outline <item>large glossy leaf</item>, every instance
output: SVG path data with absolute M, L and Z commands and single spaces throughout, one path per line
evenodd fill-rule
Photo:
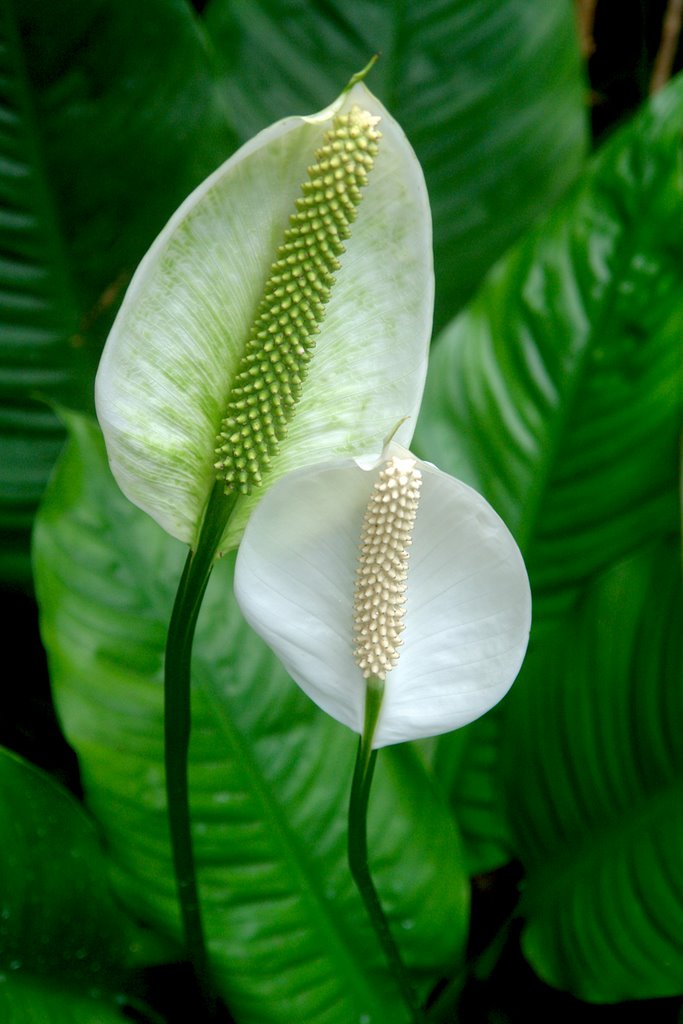
M 678 453 L 681 401 L 679 377 L 683 314 L 683 205 L 681 189 L 680 134 L 683 121 L 683 79 L 678 79 L 637 122 L 614 138 L 592 165 L 572 199 L 498 265 L 469 308 L 436 342 L 414 446 L 443 468 L 469 482 L 485 494 L 515 534 L 525 554 L 534 587 L 536 619 L 558 610 L 592 574 L 661 533 L 679 528 Z
M 129 959 L 136 941 L 130 923 L 114 901 L 109 884 L 107 863 L 93 825 L 76 799 L 50 777 L 5 749 L 0 748 L 0 995 L 0 1019 L 25 1024 L 35 1021 L 57 1023 L 121 1020 L 113 994 L 123 980 L 124 962 Z
M 0 124 L 0 152 L 4 169 L 0 182 L 3 233 L 0 285 L 3 300 L 0 327 L 0 523 L 1 534 L 0 563 L 3 577 L 27 576 L 28 534 L 37 502 L 62 441 L 62 433 L 50 411 L 36 403 L 31 395 L 42 392 L 65 398 L 77 371 L 77 351 L 67 340 L 76 330 L 77 308 L 61 248 L 54 207 L 51 203 L 33 123 L 29 86 L 21 57 L 18 29 L 10 3 L 0 12 L 0 77 L 3 115 Z
M 0 974 L 0 1020 L 19 1024 L 124 1024 L 132 1018 L 125 1016 L 115 1000 L 104 997 L 98 991 L 87 992 L 65 989 L 52 982 L 39 981 L 12 973 Z
M 125 283 L 151 240 L 182 197 L 231 150 L 232 142 L 206 61 L 206 51 L 187 5 L 179 0 L 154 0 L 142 21 L 135 3 L 25 0 L 7 0 L 0 13 L 0 132 L 2 249 L 0 263 L 0 494 L 0 571 L 15 580 L 27 575 L 27 537 L 35 507 L 62 441 L 62 431 L 42 400 L 46 398 L 77 407 L 91 407 L 93 375 L 102 334 Z
M 602 716 L 633 708 L 630 677 L 618 659 L 620 650 L 635 649 L 646 602 L 657 602 L 663 624 L 673 612 L 643 574 L 610 598 L 625 603 L 622 621 L 608 614 L 589 624 L 581 612 L 587 586 L 627 558 L 680 531 L 678 478 L 681 413 L 680 358 L 683 329 L 683 250 L 680 142 L 683 123 L 683 80 L 677 80 L 602 151 L 570 201 L 498 266 L 469 309 L 437 342 L 415 447 L 483 491 L 512 529 L 526 554 L 534 596 L 531 668 L 522 674 L 503 706 L 502 754 L 509 821 L 526 864 L 532 869 L 553 835 L 559 852 L 568 830 L 589 849 L 603 829 L 605 790 L 634 829 L 657 817 L 658 789 L 681 785 L 674 759 L 659 761 L 661 773 L 653 794 L 637 792 L 638 765 L 657 760 L 670 724 L 660 716 L 638 735 L 605 728 L 603 760 L 573 755 L 578 740 L 563 745 L 564 759 L 545 732 L 544 693 L 556 718 L 562 705 L 566 732 L 589 747 Z M 571 843 L 564 852 L 564 871 L 574 873 L 586 913 L 579 930 L 568 918 L 557 946 L 540 953 L 539 896 L 528 904 L 530 930 L 527 948 L 547 978 L 596 1000 L 671 993 L 671 981 L 629 934 L 651 908 L 643 893 L 644 880 L 657 873 L 657 858 L 670 858 L 680 835 L 655 830 L 628 851 L 634 863 L 606 858 L 592 875 Z M 671 635 L 663 631 L 642 642 L 640 675 L 645 689 L 671 684 L 677 660 Z M 574 641 L 586 658 L 591 651 L 590 681 L 583 704 L 573 700 L 574 677 L 561 663 Z M 529 775 L 517 764 L 521 750 L 536 776 L 542 775 L 548 814 L 543 838 L 535 830 L 541 807 L 529 794 Z M 600 893 L 620 886 L 620 902 L 602 903 Z M 654 921 L 664 943 L 666 927 L 661 916 Z M 662 884 L 658 914 L 670 896 Z M 627 987 L 624 963 L 630 964 L 631 988 Z M 581 960 L 587 979 L 579 983 Z
M 434 216 L 437 283 L 436 323 L 442 324 L 453 315 L 478 284 L 486 270 L 529 223 L 548 208 L 575 177 L 581 165 L 585 143 L 583 87 L 571 4 L 541 4 L 528 0 L 504 0 L 493 5 L 482 0 L 433 0 L 421 4 L 377 3 L 367 0 L 314 4 L 284 0 L 250 0 L 237 4 L 224 0 L 210 0 L 205 22 L 223 63 L 223 82 L 234 129 L 243 139 L 285 114 L 313 109 L 330 101 L 344 81 L 376 52 L 382 53 L 368 84 L 403 125 L 424 168 Z
M 683 890 L 680 867 L 683 856 L 683 751 L 679 740 L 683 727 L 683 612 L 679 543 L 675 540 L 617 564 L 588 587 L 572 613 L 548 629 L 529 660 L 507 724 L 513 735 L 503 754 L 503 773 L 510 780 L 511 818 L 517 850 L 528 872 L 521 909 L 529 921 L 522 940 L 525 952 L 541 976 L 587 1000 L 612 1001 L 683 993 Z
M 0 747 L 0 833 L 3 839 L 0 849 L 0 969 L 25 970 L 45 975 L 63 975 L 70 972 L 95 979 L 121 960 L 124 949 L 123 918 L 113 902 L 108 886 L 106 863 L 93 827 L 76 800 L 43 772 Z
M 489 713 L 469 726 L 461 729 L 435 744 L 433 763 L 434 776 L 449 798 L 454 810 L 462 837 L 470 875 L 484 874 L 500 867 L 510 860 L 513 846 L 508 823 L 505 816 L 503 787 L 498 767 L 503 723 L 499 714 Z
M 355 745 L 354 736 L 317 710 L 287 677 L 270 652 L 243 623 L 232 596 L 230 559 L 223 559 L 214 572 L 200 620 L 195 662 L 190 773 L 196 851 L 210 953 L 221 991 L 239 1021 L 345 1024 L 350 1020 L 403 1020 L 401 1006 L 350 880 L 345 853 L 345 817 Z M 185 549 L 124 500 L 108 473 L 99 434 L 84 421 L 74 421 L 77 442 L 69 448 L 43 506 L 36 530 L 36 568 L 44 637 L 49 654 L 57 703 L 67 735 L 78 752 L 87 800 L 105 835 L 120 896 L 148 921 L 171 935 L 179 932 L 165 816 L 161 716 L 161 672 L 166 625 Z M 405 747 L 381 753 L 377 786 L 371 798 L 371 857 L 382 898 L 407 961 L 425 983 L 461 952 L 467 921 L 467 889 L 458 839 L 450 817 L 413 750 Z

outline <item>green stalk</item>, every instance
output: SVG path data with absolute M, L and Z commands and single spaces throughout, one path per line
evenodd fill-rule
M 237 498 L 236 494 L 224 495 L 222 483 L 216 483 L 209 500 L 196 550 L 189 553 L 180 581 L 170 621 L 166 647 L 164 693 L 164 725 L 166 788 L 172 857 L 186 949 L 200 988 L 209 1007 L 215 1004 L 203 931 L 192 844 L 188 778 L 188 758 L 191 723 L 191 659 L 194 634 L 203 598 L 214 563 L 219 543 Z
M 368 863 L 367 834 L 367 817 L 369 798 L 378 750 L 372 750 L 372 742 L 381 706 L 384 686 L 383 681 L 371 676 L 367 681 L 364 730 L 359 743 L 351 790 L 348 820 L 348 855 L 350 870 L 386 957 L 392 974 L 411 1015 L 413 1024 L 423 1024 L 425 1018 L 394 939 L 391 933 L 371 876 Z

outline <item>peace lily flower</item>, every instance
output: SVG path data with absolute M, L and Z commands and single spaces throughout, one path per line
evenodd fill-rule
M 161 233 L 135 274 L 105 347 L 96 381 L 96 405 L 113 473 L 125 494 L 173 535 L 196 548 L 205 508 L 217 477 L 237 500 L 217 553 L 236 545 L 253 505 L 272 482 L 295 467 L 378 448 L 387 424 L 408 410 L 414 423 L 424 384 L 433 299 L 430 214 L 422 171 L 401 129 L 361 82 L 354 83 L 328 108 L 313 116 L 287 118 L 262 131 L 194 191 Z M 408 444 L 411 434 L 407 421 L 400 438 Z
M 363 734 L 367 691 L 381 694 L 381 706 L 372 737 L 372 748 L 450 731 L 474 720 L 500 700 L 514 681 L 526 651 L 531 617 L 530 589 L 522 557 L 511 534 L 484 498 L 465 484 L 418 459 L 395 442 L 390 442 L 379 459 L 343 460 L 305 468 L 284 477 L 272 488 L 251 517 L 239 550 L 234 590 L 246 619 L 276 653 L 290 674 L 318 706 L 358 733 Z

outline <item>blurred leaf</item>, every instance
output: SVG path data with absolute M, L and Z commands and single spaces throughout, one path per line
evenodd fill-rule
M 0 1019 L 12 1024 L 86 1024 L 124 1024 L 132 1018 L 124 1015 L 113 999 L 108 999 L 97 992 L 87 993 L 63 989 L 50 982 L 12 973 L 0 975 Z
M 579 613 L 586 589 L 620 562 L 681 531 L 678 484 L 681 413 L 680 360 L 683 326 L 683 245 L 681 187 L 681 129 L 683 125 L 683 79 L 678 79 L 600 152 L 572 199 L 498 265 L 473 303 L 436 343 L 415 448 L 482 491 L 511 527 L 525 553 L 535 598 L 530 663 L 501 707 L 505 796 L 517 846 L 532 869 L 549 841 L 536 832 L 541 809 L 529 794 L 542 781 L 547 829 L 561 850 L 566 828 L 576 826 L 575 802 L 583 801 L 586 820 L 605 822 L 605 789 L 621 809 L 631 806 L 636 829 L 642 825 L 642 804 L 634 799 L 633 772 L 657 757 L 668 728 L 663 717 L 639 735 L 606 730 L 602 761 L 586 761 L 563 746 L 569 779 L 559 772 L 559 738 L 545 722 L 544 693 L 555 714 L 562 703 L 566 732 L 589 746 L 595 721 L 631 703 L 629 677 L 616 659 L 620 648 L 635 650 L 646 592 L 667 623 L 672 611 L 654 589 L 625 594 L 624 621 L 605 615 L 590 628 Z M 540 953 L 539 897 L 529 903 L 530 931 L 527 946 L 546 978 L 595 1000 L 624 999 L 629 963 L 633 997 L 674 991 L 666 967 L 650 961 L 620 917 L 628 891 L 631 925 L 649 909 L 642 869 L 652 870 L 665 842 L 642 836 L 653 848 L 620 883 L 619 900 L 602 907 L 589 873 L 573 845 L 564 851 L 566 873 L 574 872 L 593 930 L 603 929 L 601 950 L 587 946 L 586 918 L 579 933 L 569 915 L 562 923 L 562 955 Z M 669 657 L 669 681 L 678 661 L 673 639 L 662 631 L 642 648 L 642 686 L 659 685 Z M 591 685 L 583 705 L 573 700 L 576 681 L 564 664 L 573 643 L 579 653 L 592 651 Z M 670 758 L 656 787 L 679 785 L 678 768 Z M 621 694 L 619 703 L 603 707 L 603 692 Z M 602 871 L 624 872 L 624 861 L 614 861 Z M 580 957 L 587 980 L 580 984 L 576 971 Z M 611 893 L 617 881 L 601 878 Z
M 326 105 L 350 76 L 364 66 L 374 52 L 382 55 L 367 84 L 403 126 L 416 151 L 426 176 L 433 213 L 437 287 L 436 323 L 439 327 L 462 306 L 493 262 L 532 221 L 547 210 L 574 179 L 582 164 L 586 141 L 583 87 L 573 10 L 569 3 L 540 5 L 533 0 L 502 0 L 494 5 L 480 0 L 433 0 L 421 4 L 377 3 L 372 0 L 318 4 L 287 0 L 210 0 L 205 23 L 223 63 L 223 83 L 234 130 L 244 140 L 276 118 Z
M 588 587 L 573 612 L 550 629 L 528 662 L 507 723 L 512 735 L 505 749 L 504 774 L 510 781 L 511 821 L 519 854 L 528 870 L 522 908 L 529 922 L 523 935 L 524 951 L 542 978 L 587 1000 L 602 1002 L 682 994 L 683 990 L 683 891 L 680 880 L 683 857 L 683 684 L 683 607 L 678 543 L 674 541 L 611 568 Z
M 402 1020 L 402 1008 L 349 877 L 346 861 L 346 809 L 356 739 L 307 700 L 240 617 L 231 592 L 231 558 L 217 565 L 203 608 L 194 660 L 193 731 L 190 771 L 196 851 L 210 953 L 221 992 L 239 1021 L 346 1023 L 358 1019 Z M 79 755 L 86 796 L 110 851 L 119 894 L 143 919 L 174 935 L 179 932 L 167 834 L 163 779 L 161 674 L 166 627 L 185 550 L 123 498 L 109 475 L 98 431 L 83 420 L 73 419 L 76 442 L 68 448 L 42 508 L 36 531 L 36 568 L 44 638 L 49 654 L 57 704 L 68 736 Z M 461 956 L 467 927 L 468 893 L 458 839 L 449 814 L 411 747 L 383 751 L 370 808 L 371 856 L 382 898 L 404 955 L 424 984 L 433 982 L 441 969 Z
M 568 605 L 582 582 L 629 552 L 679 526 L 679 434 L 681 422 L 680 354 L 683 337 L 683 212 L 680 152 L 683 121 L 683 78 L 679 78 L 632 126 L 615 136 L 595 160 L 574 196 L 498 265 L 468 309 L 443 334 L 434 346 L 414 448 L 485 494 L 514 533 L 525 555 L 533 587 L 536 622 Z
M 472 876 L 491 872 L 508 862 L 511 856 L 512 842 L 505 814 L 499 764 L 502 722 L 499 715 L 490 713 L 463 728 L 439 738 L 437 742 L 433 770 L 438 783 L 444 790 L 454 809 L 466 854 L 468 873 Z
M 44 398 L 83 409 L 92 406 L 92 382 L 102 337 L 128 277 L 163 223 L 186 193 L 230 152 L 234 140 L 227 129 L 202 39 L 183 0 L 152 0 L 142 20 L 134 3 L 25 0 L 19 5 L 10 0 L 0 11 L 0 159 L 3 169 L 0 187 L 0 290 L 3 297 L 0 334 L 0 575 L 17 581 L 28 578 L 27 541 L 34 510 L 64 436 Z
M 102 972 L 111 972 L 113 964 L 120 963 L 124 949 L 123 929 L 124 919 L 115 906 L 108 888 L 107 868 L 93 827 L 76 800 L 50 777 L 5 749 L 0 748 L 0 833 L 4 839 L 0 847 L 0 969 L 25 970 L 45 975 L 62 976 L 68 972 L 102 983 Z
M 129 276 L 160 228 L 193 187 L 234 151 L 236 141 L 227 124 L 204 34 L 185 0 L 149 0 L 143 20 L 133 0 L 96 0 L 85 5 L 76 0 L 61 0 L 47 5 L 43 0 L 23 0 L 17 7 L 23 50 L 16 55 L 23 66 L 27 108 L 23 130 L 43 159 L 39 166 L 63 234 L 60 240 L 82 309 L 92 318 L 106 312 L 92 304 L 114 302 L 116 294 L 102 295 L 104 288 L 121 288 L 120 275 Z

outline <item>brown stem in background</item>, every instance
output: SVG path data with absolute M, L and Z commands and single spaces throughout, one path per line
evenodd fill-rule
M 592 55 L 595 50 L 595 42 L 593 33 L 597 0 L 576 0 L 576 11 L 581 52 L 583 58 L 587 59 Z
M 668 0 L 667 6 L 663 21 L 661 38 L 650 83 L 649 91 L 651 95 L 663 87 L 670 78 L 679 42 L 683 19 L 683 0 Z

